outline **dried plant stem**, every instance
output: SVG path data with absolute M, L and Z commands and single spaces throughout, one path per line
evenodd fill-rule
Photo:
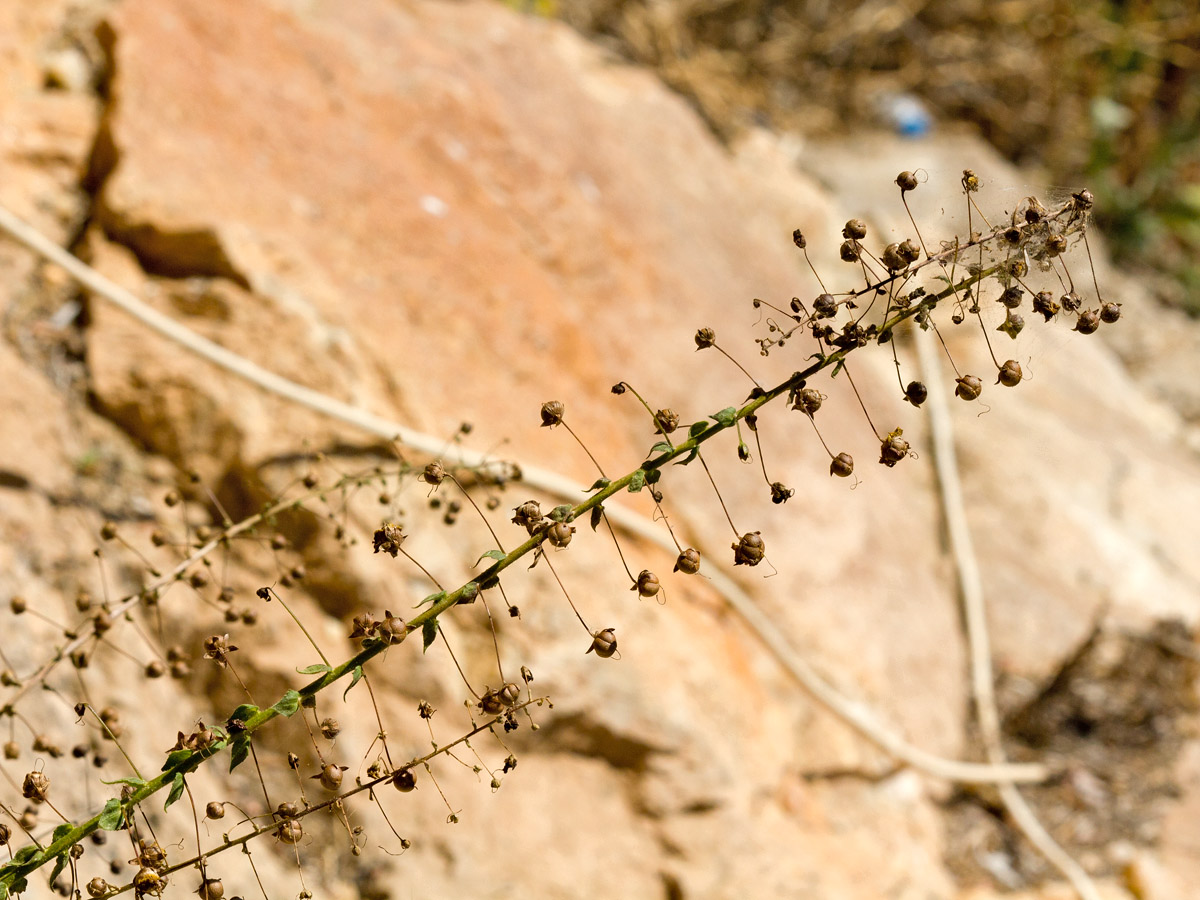
M 422 452 L 440 455 L 444 443 L 282 378 L 198 335 L 151 308 L 74 257 L 0 206 L 0 229 L 67 272 L 89 290 L 111 302 L 162 335 L 228 371 L 278 395 L 379 436 L 399 440 Z M 713 570 L 710 582 L 811 696 L 858 733 L 900 761 L 936 777 L 975 783 L 1043 780 L 1048 774 L 1044 766 L 1023 764 L 984 764 L 947 760 L 918 749 L 878 723 L 866 707 L 838 693 L 780 637 L 775 623 L 727 578 Z M 572 520 L 598 506 L 646 474 L 688 454 L 768 402 L 789 394 L 808 378 L 843 361 L 850 350 L 834 350 L 736 410 L 732 422 L 717 422 L 591 495 L 572 509 Z M 410 633 L 457 604 L 469 589 L 473 594 L 498 582 L 499 575 L 517 560 L 540 549 L 546 533 L 533 536 L 460 588 L 433 596 L 431 605 L 406 625 Z M 99 828 L 99 815 L 67 831 L 50 845 L 0 869 L 0 886 L 10 887 Z M 161 774 L 137 787 L 121 805 L 127 810 L 171 783 L 176 775 L 190 772 L 230 743 L 223 740 L 167 766 Z M 388 642 L 374 643 L 279 702 L 313 696 L 383 652 Z M 522 465 L 525 483 L 573 501 L 584 491 L 556 473 Z M 981 271 L 887 319 L 880 330 L 887 333 L 907 319 L 930 310 L 952 292 L 979 281 L 989 273 Z M 619 525 L 673 553 L 675 548 L 650 521 L 614 506 L 608 511 Z M 270 510 L 227 529 L 197 553 L 202 555 L 271 514 Z M 241 727 L 247 737 L 281 713 L 275 706 L 255 711 Z M 71 643 L 8 700 L 10 704 L 44 676 L 54 663 L 88 638 Z M 489 464 L 487 457 L 458 448 L 459 464 L 474 469 Z M 114 618 L 141 601 L 135 594 L 115 607 Z M 169 577 L 186 570 L 189 561 L 177 565 Z M 936 255 L 914 268 L 939 260 Z M 276 505 L 278 510 L 297 502 Z
M 932 391 L 928 399 L 934 460 L 943 512 L 958 581 L 968 642 L 972 695 L 987 759 L 993 765 L 1006 765 L 1000 720 L 994 690 L 994 676 L 981 575 L 972 544 L 956 463 L 951 420 L 945 398 Z M 998 785 L 1002 803 L 1021 832 L 1067 880 L 1081 900 L 1100 900 L 1100 895 L 1089 876 L 1043 827 L 1014 784 Z M 938 359 L 932 337 L 917 329 L 915 339 L 923 379 L 933 384 L 940 377 Z
M 395 439 L 420 452 L 439 455 L 445 446 L 442 440 L 379 417 L 281 377 L 208 340 L 146 305 L 138 298 L 70 254 L 0 205 L 0 229 L 45 259 L 61 267 L 80 284 L 170 340 L 263 389 L 380 437 Z M 837 692 L 780 636 L 776 627 L 732 580 L 715 568 L 710 568 L 710 582 L 811 697 L 871 743 L 903 763 L 938 778 L 973 783 L 1044 780 L 1048 773 L 1042 765 L 1010 764 L 1001 767 L 945 759 L 918 749 L 880 723 L 866 706 Z M 521 463 L 522 482 L 566 500 L 576 500 L 582 492 L 581 487 L 556 472 Z M 676 552 L 651 521 L 618 505 L 605 506 L 605 515 L 627 531 L 672 552 Z M 487 455 L 456 446 L 457 464 L 476 469 L 491 462 Z M 627 485 L 628 476 L 593 497 L 589 508 Z M 836 353 L 801 373 L 807 376 L 842 357 Z M 778 388 L 751 404 L 755 409 L 780 392 Z M 893 324 L 914 314 L 920 304 L 890 320 Z M 252 526 L 243 523 L 226 533 L 230 536 Z M 948 251 L 917 264 L 918 268 L 947 255 Z M 135 598 L 114 610 L 114 616 L 136 602 Z M 183 564 L 167 574 L 168 578 L 187 567 Z M 532 538 L 514 554 L 536 543 Z M 247 521 L 256 524 L 266 514 Z M 721 429 L 706 431 L 705 439 Z M 671 453 L 681 456 L 678 446 Z M 280 510 L 291 503 L 279 503 Z

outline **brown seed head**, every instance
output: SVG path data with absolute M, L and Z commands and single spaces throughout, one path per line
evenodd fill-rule
M 700 570 L 701 558 L 699 552 L 689 547 L 680 553 L 675 564 L 673 571 L 680 572 L 687 574 L 695 574 Z
M 1007 360 L 1000 369 L 998 376 L 997 383 L 1010 387 L 1016 386 L 1022 379 L 1023 375 L 1021 367 L 1017 361 L 1013 360 Z
M 845 452 L 841 452 L 831 460 L 830 471 L 831 476 L 836 475 L 840 477 L 848 477 L 853 473 L 854 465 L 853 459 L 851 455 Z
M 1101 319 L 1099 310 L 1087 310 L 1079 314 L 1076 325 L 1073 330 L 1085 335 L 1089 335 L 1095 332 L 1099 327 Z
M 956 379 L 956 385 L 955 395 L 966 401 L 973 401 L 979 397 L 982 391 L 982 382 L 977 376 L 971 375 L 966 375 Z
M 640 597 L 645 598 L 650 598 L 655 596 L 661 591 L 661 587 L 658 577 L 652 572 L 648 570 L 642 570 L 639 574 L 634 585 L 630 588 L 637 591 Z
M 541 425 L 544 427 L 556 426 L 562 423 L 565 412 L 565 406 L 561 401 L 554 400 L 543 403 L 540 411 L 541 417 Z
M 734 551 L 734 561 L 735 565 L 757 566 L 765 556 L 765 543 L 761 537 L 760 532 L 744 533 L 739 540 L 733 543 L 731 547 Z
M 611 628 L 606 628 L 594 633 L 591 645 L 586 653 L 594 652 L 601 658 L 611 658 L 617 651 L 617 640 L 615 636 L 615 630 Z

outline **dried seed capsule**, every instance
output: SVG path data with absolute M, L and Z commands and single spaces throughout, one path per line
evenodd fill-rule
M 687 574 L 695 574 L 700 570 L 701 558 L 699 552 L 691 547 L 682 551 L 679 555 L 674 566 L 673 571 L 680 572 Z
M 885 247 L 881 254 L 881 260 L 884 265 L 889 271 L 894 272 L 905 268 L 906 264 L 905 260 L 899 249 L 899 243 L 891 243 Z
M 91 898 L 102 898 L 114 889 L 102 877 L 94 877 L 87 883 L 86 888 Z
M 1004 233 L 1005 240 L 1014 245 L 1018 244 L 1022 237 L 1022 230 L 1018 227 L 1014 225 L 1006 229 Z
M 1045 246 L 1046 255 L 1051 258 L 1059 256 L 1067 250 L 1067 241 L 1066 237 L 1060 234 L 1052 234 L 1047 238 Z
M 497 692 L 489 689 L 480 697 L 477 706 L 485 715 L 494 716 L 502 712 L 504 708 L 504 704 Z
M 802 249 L 806 248 L 806 239 L 801 230 L 799 229 L 795 229 L 792 236 L 795 244 L 798 248 Z
M 592 642 L 586 653 L 594 652 L 601 658 L 611 658 L 617 651 L 617 642 L 614 629 L 607 628 L 594 633 Z
M 26 774 L 22 786 L 22 796 L 37 803 L 41 803 L 46 801 L 50 784 L 49 778 L 42 772 L 35 771 Z
M 840 257 L 843 261 L 851 263 L 858 262 L 861 255 L 861 247 L 856 241 L 846 240 L 840 247 L 839 251 Z
M 698 329 L 695 335 L 694 339 L 698 349 L 706 349 L 715 345 L 715 331 L 711 328 L 706 327 Z
M 322 768 L 319 774 L 312 777 L 316 780 L 318 780 L 322 787 L 331 792 L 339 790 L 342 782 L 343 776 L 342 774 L 346 767 L 342 767 L 332 764 L 326 764 Z
M 1074 312 L 1081 308 L 1081 299 L 1076 292 L 1071 291 L 1061 296 L 1060 300 L 1063 310 L 1070 312 Z
M 847 477 L 853 473 L 854 464 L 853 459 L 849 453 L 842 452 L 831 460 L 830 471 L 831 476 L 836 475 L 840 477 Z
M 340 724 L 335 718 L 326 718 L 320 722 L 320 729 L 324 737 L 331 740 L 337 736 L 340 732 Z
M 1006 308 L 1013 309 L 1018 308 L 1021 304 L 1024 293 L 1023 289 L 1014 285 L 1005 289 L 1000 298 L 999 302 L 1003 304 Z
M 22 596 L 13 596 L 10 600 L 10 608 L 13 614 L 18 615 L 23 614 L 27 609 L 27 601 Z
M 303 837 L 304 832 L 302 823 L 296 819 L 289 818 L 282 822 L 274 832 L 276 837 L 282 842 L 288 844 L 297 844 Z
M 380 638 L 388 640 L 393 645 L 401 643 L 407 635 L 407 624 L 401 617 L 392 615 L 389 610 L 385 610 L 385 618 L 378 626 L 377 630 Z
M 440 461 L 434 461 L 429 463 L 425 466 L 421 477 L 427 483 L 433 485 L 440 485 L 444 479 L 446 474 L 443 466 Z
M 843 237 L 850 240 L 861 240 L 867 236 L 867 225 L 862 219 L 856 218 L 848 220 L 842 231 Z
M 541 412 L 541 423 L 542 427 L 548 427 L 562 424 L 563 417 L 565 413 L 565 406 L 561 401 L 553 400 L 542 403 Z
M 1076 325 L 1073 330 L 1085 335 L 1089 335 L 1095 332 L 1099 327 L 1101 319 L 1099 311 L 1095 310 L 1088 310 L 1079 314 Z
M 1110 301 L 1103 304 L 1100 311 L 1100 317 L 1102 321 L 1107 324 L 1112 324 L 1118 321 L 1120 317 L 1120 304 Z
M 117 537 L 117 529 L 115 524 L 111 522 L 105 522 L 102 526 L 100 532 L 100 536 L 103 541 L 110 541 Z
M 977 376 L 971 375 L 966 375 L 956 379 L 956 384 L 955 395 L 966 401 L 972 401 L 978 398 L 982 391 L 982 382 Z
M 416 786 L 415 777 L 412 771 L 406 768 L 396 771 L 392 777 L 391 781 L 393 785 L 398 791 L 407 793 L 415 789 Z
M 1018 313 L 1011 310 L 1008 310 L 1004 321 L 995 329 L 1004 333 L 1015 340 L 1017 336 L 1023 329 L 1025 324 L 1023 317 Z
M 202 881 L 196 892 L 201 900 L 221 900 L 224 896 L 224 889 L 221 879 L 209 878 Z
M 529 530 L 541 520 L 540 506 L 537 501 L 531 500 L 522 504 L 514 509 L 514 515 L 511 520 L 513 524 L 521 526 Z
M 908 455 L 910 445 L 908 441 L 902 437 L 902 429 L 899 428 L 889 434 L 881 445 L 881 454 L 879 462 L 890 468 L 894 466 Z
M 911 381 L 905 389 L 905 399 L 913 405 L 919 407 L 924 403 L 928 396 L 928 391 L 926 386 L 920 381 Z
M 520 690 L 515 683 L 507 682 L 497 692 L 498 697 L 506 707 L 511 707 L 516 705 L 520 699 Z
M 636 590 L 641 598 L 650 598 L 655 596 L 660 592 L 661 588 L 659 580 L 655 574 L 648 570 L 642 570 L 639 574 L 636 581 L 630 590 Z
M 554 546 L 560 548 L 564 548 L 568 546 L 576 529 L 575 527 L 563 522 L 553 522 L 546 531 L 547 539 Z
M 162 890 L 166 883 L 166 878 L 150 867 L 142 867 L 133 878 L 132 883 L 137 897 L 142 897 L 148 894 L 161 895 Z
M 830 318 L 836 315 L 838 306 L 836 298 L 826 292 L 817 297 L 814 303 L 814 313 L 817 318 Z
M 159 660 L 155 659 L 147 663 L 144 671 L 147 678 L 156 679 L 162 677 L 165 673 L 166 669 L 163 663 Z
M 223 803 L 212 801 L 206 805 L 205 815 L 207 819 L 216 820 L 224 817 L 225 811 Z
M 1023 375 L 1019 362 L 1009 359 L 1000 367 L 997 383 L 1010 387 L 1014 387 L 1021 382 Z
M 19 758 L 20 754 L 20 749 L 17 742 L 10 740 L 5 743 L 3 749 L 3 754 L 6 760 L 15 760 Z
M 1034 296 L 1033 303 L 1033 311 L 1042 315 L 1047 322 L 1060 311 L 1060 306 L 1054 299 L 1050 291 L 1041 291 Z
M 679 415 L 669 408 L 665 408 L 658 411 L 655 415 L 656 433 L 667 434 L 673 433 L 677 429 L 679 421 Z
M 734 565 L 757 566 L 765 556 L 765 543 L 761 537 L 760 532 L 745 533 L 739 540 L 733 543 L 731 547 L 734 551 Z
M 402 526 L 391 522 L 387 522 L 374 532 L 373 539 L 374 553 L 384 552 L 395 558 L 407 536 L 403 534 Z M 269 599 L 269 592 L 264 599 Z
M 916 175 L 912 172 L 908 171 L 904 171 L 899 174 L 894 182 L 901 188 L 902 194 L 916 189 L 918 182 Z
M 824 397 L 818 390 L 810 388 L 804 388 L 795 396 L 795 400 L 792 408 L 799 410 L 810 416 L 815 414 L 821 407 Z
M 910 239 L 906 239 L 899 244 L 898 251 L 901 257 L 906 263 L 910 264 L 917 261 L 920 255 L 920 249 L 917 244 Z
M 775 482 L 770 485 L 772 502 L 776 504 L 782 504 L 791 498 L 795 493 L 794 489 L 788 488 L 780 482 Z

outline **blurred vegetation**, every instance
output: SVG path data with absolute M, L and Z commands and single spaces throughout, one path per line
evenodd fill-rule
M 664 80 L 691 100 L 717 133 L 727 139 L 754 123 L 813 136 L 878 122 L 888 99 L 910 94 L 921 100 L 937 120 L 972 122 L 993 145 L 1018 164 L 1039 164 L 1056 184 L 1090 187 L 1096 196 L 1098 221 L 1122 264 L 1139 266 L 1162 298 L 1200 316 L 1200 7 L 1194 0 L 1149 0 L 1123 3 L 1088 0 L 710 0 L 538 0 L 537 11 L 554 14 L 627 57 L 656 69 Z

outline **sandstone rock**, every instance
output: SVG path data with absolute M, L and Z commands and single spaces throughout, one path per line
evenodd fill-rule
M 562 429 L 539 429 L 537 408 L 553 396 L 610 475 L 636 465 L 656 437 L 633 401 L 608 392 L 620 378 L 690 422 L 743 399 L 752 384 L 715 352 L 695 353 L 691 335 L 702 324 L 765 385 L 806 364 L 798 345 L 757 356 L 755 295 L 779 307 L 820 290 L 789 238 L 801 226 L 819 271 L 845 285 L 836 232 L 852 213 L 901 224 L 889 182 L 912 163 L 912 144 L 827 168 L 840 201 L 793 167 L 821 152 L 758 134 L 731 155 L 680 101 L 644 72 L 616 63 L 560 26 L 485 4 L 164 2 L 118 6 L 108 20 L 116 75 L 94 146 L 95 220 L 83 246 L 102 270 L 199 332 L 289 378 L 436 434 L 474 423 L 469 440 L 590 482 L 597 473 Z M 344 827 L 314 818 L 303 852 L 311 882 L 347 895 L 398 881 L 430 895 L 654 896 L 875 898 L 898 890 L 953 897 L 940 805 L 944 789 L 905 771 L 886 776 L 888 761 L 804 696 L 699 578 L 686 582 L 659 552 L 625 540 L 623 552 L 664 579 L 666 605 L 637 600 L 606 536 L 581 529 L 570 549 L 549 557 L 591 627 L 617 627 L 622 659 L 598 661 L 546 563 L 505 583 L 520 620 L 489 596 L 505 667 L 529 665 L 555 704 L 505 740 L 522 761 L 493 796 L 472 755 L 434 765 L 441 791 L 419 771 L 419 790 L 384 800 L 392 827 L 415 843 L 399 860 L 392 832 L 365 802 L 366 851 L 351 859 Z M 1033 383 L 997 399 L 990 415 L 957 422 L 1001 668 L 1033 684 L 1057 671 L 1110 600 L 1113 621 L 1140 628 L 1159 615 L 1187 612 L 1196 573 L 1188 542 L 1198 475 L 1102 345 L 1069 335 L 1035 360 Z M 801 415 L 777 410 L 759 425 L 767 469 L 798 491 L 786 506 L 767 505 L 767 486 L 724 445 L 705 454 L 739 531 L 763 531 L 774 576 L 741 579 L 783 634 L 848 694 L 869 700 L 919 746 L 950 756 L 967 752 L 965 657 L 928 462 L 907 459 L 894 472 L 868 464 L 878 449 L 845 378 L 823 379 L 822 434 L 860 459 L 858 488 L 827 476 L 827 457 Z M 434 588 L 404 562 L 335 540 L 333 525 L 368 538 L 382 516 L 403 517 L 415 556 L 445 584 L 463 583 L 494 539 L 472 521 L 439 525 L 453 488 L 383 500 L 374 483 L 350 485 L 277 524 L 292 542 L 283 552 L 239 543 L 221 577 L 259 626 L 224 625 L 213 586 L 171 588 L 158 626 L 187 645 L 197 670 L 187 693 L 157 681 L 151 703 L 127 702 L 146 758 L 157 759 L 188 716 L 222 715 L 245 697 L 198 649 L 206 634 L 230 632 L 256 697 L 277 697 L 316 656 L 277 603 L 255 599 L 255 587 L 273 583 L 332 659 L 351 654 L 346 617 L 367 609 L 405 612 Z M 124 526 L 144 547 L 152 529 L 221 516 L 206 487 L 235 515 L 248 514 L 312 466 L 325 478 L 360 465 L 393 465 L 377 442 L 298 411 L 206 366 L 94 300 L 84 337 L 95 406 L 144 448 L 201 477 L 182 510 L 161 507 L 170 469 L 149 461 L 128 489 L 149 495 L 158 522 Z M 475 686 L 497 682 L 491 632 L 480 603 L 453 611 L 431 648 L 396 646 L 339 710 L 338 762 L 366 769 L 385 729 L 397 760 L 411 758 L 469 728 L 460 663 Z M 695 465 L 663 478 L 673 528 L 728 566 L 729 528 Z M 923 420 L 899 400 L 892 360 L 867 348 L 849 368 L 873 416 L 927 447 Z M 298 751 L 306 775 L 315 761 L 299 717 L 261 738 L 271 793 L 292 797 L 296 782 L 281 757 Z M 20 467 L 21 477 L 55 483 L 70 452 L 56 417 L 38 423 L 54 452 Z M 11 590 L 44 589 L 67 611 L 68 582 L 21 569 Z M 112 690 L 141 697 L 126 661 L 100 659 Z M 296 880 L 287 852 L 262 851 L 275 885 Z M 43 505 L 14 540 L 61 525 L 61 514 Z M 255 812 L 265 806 L 247 765 L 232 784 Z M 499 539 L 511 548 L 525 534 L 496 513 Z M 503 751 L 482 735 L 473 745 L 489 768 Z M 959 169 L 978 144 L 942 146 Z M 293 590 L 277 583 L 299 561 L 309 572 Z M 119 574 L 127 590 L 145 571 L 129 558 Z M 507 508 L 537 494 L 518 485 L 501 496 Z M 422 699 L 441 710 L 428 725 L 414 713 Z M 86 547 L 100 522 L 94 513 L 77 538 Z

